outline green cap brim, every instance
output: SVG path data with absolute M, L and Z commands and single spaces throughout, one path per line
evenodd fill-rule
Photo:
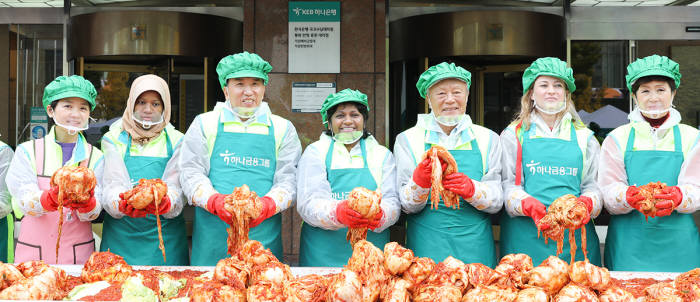
M 236 78 L 240 78 L 249 77 L 262 79 L 264 83 L 264 85 L 267 85 L 268 80 L 268 76 L 264 73 L 259 71 L 253 70 L 242 70 L 232 73 L 228 74 L 225 78 L 224 84 L 223 82 L 222 84 L 222 88 L 224 87 L 229 79 Z
M 328 108 L 322 108 L 321 112 L 320 112 L 322 116 L 322 122 L 324 125 L 328 123 L 327 110 L 337 105 L 350 102 L 359 104 L 363 105 L 367 108 L 367 112 L 370 112 L 370 107 L 368 103 L 366 102 L 361 101 L 354 98 L 349 98 L 345 99 L 341 99 L 329 105 Z
M 537 74 L 537 75 L 529 85 L 530 86 L 526 89 L 531 89 L 534 83 L 538 77 L 543 76 L 549 76 L 554 77 L 561 80 L 566 84 L 569 91 L 569 92 L 573 93 L 576 89 L 575 83 L 570 81 L 568 81 L 560 75 L 558 74 L 547 72 L 541 72 Z
M 453 79 L 459 80 L 467 84 L 467 91 L 470 87 L 470 81 L 467 81 L 461 74 L 457 73 L 444 73 L 439 76 L 435 78 L 432 80 L 424 91 L 420 91 L 421 97 L 425 98 L 427 94 L 427 93 L 434 85 L 443 80 L 452 78 Z
M 680 84 L 680 80 L 676 81 L 673 74 L 664 69 L 650 69 L 642 72 L 636 75 L 637 76 L 631 80 L 627 85 L 630 92 L 631 94 L 632 92 L 632 85 L 639 79 L 643 77 L 650 76 L 662 76 L 667 77 L 674 81 L 677 89 Z
M 53 102 L 57 100 L 73 97 L 77 97 L 82 99 L 89 103 L 91 107 L 91 110 L 94 110 L 96 104 L 93 100 L 91 103 L 89 95 L 80 90 L 69 90 L 60 93 L 53 96 L 45 102 L 44 103 L 44 107 L 48 106 L 49 105 Z

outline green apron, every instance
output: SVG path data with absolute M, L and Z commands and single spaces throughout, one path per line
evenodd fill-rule
M 482 263 L 492 268 L 496 265 L 496 259 L 494 242 L 490 218 L 490 214 L 475 209 L 471 204 L 460 198 L 460 209 L 446 208 L 442 202 L 437 209 L 430 209 L 429 204 L 418 213 L 407 215 L 406 244 L 409 249 L 413 250 L 416 257 L 428 257 L 437 262 L 443 261 L 447 256 L 452 256 L 466 263 Z M 484 174 L 480 149 L 476 139 L 471 140 L 472 150 L 448 150 L 458 164 L 458 171 L 465 174 L 474 180 L 480 181 Z M 432 146 L 425 143 L 425 151 Z
M 692 215 L 679 213 L 674 211 L 669 216 L 646 219 L 637 209 L 627 214 L 611 216 L 605 247 L 605 266 L 611 270 L 620 271 L 684 272 L 700 266 L 700 235 Z M 663 182 L 670 186 L 676 186 L 684 158 L 682 148 L 680 130 L 676 124 L 673 129 L 675 151 L 640 150 L 634 151 L 635 131 L 633 127 L 630 132 L 624 158 L 625 167 L 629 184 L 638 186 L 657 181 Z
M 127 216 L 117 219 L 105 214 L 102 240 L 99 251 L 110 251 L 123 257 L 126 262 L 133 265 L 172 266 L 188 266 L 188 243 L 184 219 L 182 213 L 176 217 L 171 219 L 161 218 L 161 226 L 167 261 L 163 261 L 162 253 L 158 247 L 159 243 L 156 217 L 152 214 L 142 218 L 134 218 Z M 140 179 L 149 179 L 162 178 L 165 168 L 173 153 L 172 145 L 166 131 L 167 157 L 131 156 L 130 152 L 132 140 L 130 135 L 124 158 L 124 162 L 128 172 L 132 186 L 136 185 Z
M 569 141 L 556 138 L 541 138 L 531 139 L 530 136 L 535 127 L 531 126 L 529 130 L 523 133 L 522 146 L 522 168 L 524 178 L 523 185 L 525 191 L 548 207 L 556 199 L 566 194 L 571 194 L 577 196 L 581 195 L 581 174 L 583 170 L 583 154 L 578 144 L 575 129 L 572 124 Z M 551 255 L 556 255 L 556 242 L 549 240 L 548 244 L 544 244 L 544 238 L 538 236 L 538 232 L 536 226 L 530 217 L 526 216 L 511 217 L 502 210 L 499 221 L 501 227 L 500 240 L 500 252 L 501 256 L 513 253 L 524 253 L 531 257 L 534 265 L 538 265 Z M 592 219 L 586 226 L 588 259 L 592 264 L 601 266 L 601 258 L 598 237 Z M 563 251 L 560 258 L 568 262 L 570 261 L 569 229 L 564 231 Z M 581 230 L 577 229 L 574 234 L 577 247 L 576 261 L 584 260 L 584 256 L 581 249 Z
M 346 239 L 347 227 L 336 230 L 327 230 L 304 223 L 301 228 L 299 260 L 301 266 L 314 266 L 341 267 L 346 264 L 352 253 L 352 247 Z M 357 187 L 364 187 L 370 190 L 376 190 L 377 184 L 368 167 L 365 140 L 361 138 L 360 143 L 364 164 L 363 168 L 331 169 L 334 143 L 331 143 L 325 160 L 327 176 L 335 200 L 346 200 L 350 191 Z M 388 229 L 378 233 L 368 230 L 366 239 L 382 250 L 385 244 L 389 242 L 390 233 Z
M 14 217 L 12 213 L 8 213 L 8 215 L 0 220 L 0 234 L 4 234 L 4 236 L 0 236 L 0 261 L 6 263 L 10 263 L 14 262 Z M 7 244 L 11 242 L 13 244 Z
M 269 191 L 272 186 L 276 167 L 276 149 L 273 124 L 271 122 L 266 135 L 243 133 L 225 132 L 223 128 L 223 122 L 219 119 L 217 129 L 217 134 L 211 154 L 209 178 L 215 190 L 223 194 L 231 194 L 235 188 L 246 184 L 261 197 Z M 215 266 L 220 259 L 229 257 L 227 253 L 227 239 L 228 235 L 226 230 L 229 226 L 217 216 L 210 213 L 204 209 L 196 206 L 193 229 L 192 257 L 191 264 L 198 266 Z M 274 255 L 281 261 L 283 257 L 283 253 L 281 233 L 281 214 L 279 213 L 264 221 L 256 227 L 250 229 L 249 238 L 261 242 L 265 248 L 269 248 Z

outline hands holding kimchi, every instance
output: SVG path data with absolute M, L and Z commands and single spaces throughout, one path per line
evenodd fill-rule
M 459 208 L 459 201 L 458 196 L 464 199 L 468 199 L 473 197 L 475 192 L 474 182 L 465 174 L 457 171 L 457 163 L 448 150 L 440 146 L 436 145 L 428 150 L 423 156 L 423 160 L 419 162 L 413 173 L 412 180 L 419 186 L 423 188 L 431 187 L 431 208 L 435 209 L 438 205 L 441 197 L 447 207 Z
M 639 187 L 633 186 L 629 186 L 626 192 L 626 200 L 628 204 L 643 214 L 647 217 L 661 217 L 670 215 L 681 203 L 683 199 L 683 195 L 679 187 L 675 186 L 668 186 L 664 183 L 658 182 L 652 182 Z
M 353 245 L 360 240 L 365 240 L 367 233 L 367 229 L 375 229 L 381 226 L 381 220 L 384 214 L 380 205 L 381 201 L 381 193 L 361 187 L 357 187 L 350 192 L 348 199 L 340 203 L 336 208 L 336 213 L 338 221 L 348 226 L 348 232 L 346 238 Z
M 119 206 L 120 211 L 130 217 L 135 218 L 145 217 L 147 214 L 162 215 L 168 212 L 171 207 L 171 201 L 167 194 L 167 185 L 160 179 L 141 179 L 136 187 L 130 190 L 119 194 L 120 199 Z
M 96 180 L 93 172 L 87 168 L 83 167 L 66 166 L 56 171 L 51 179 L 51 188 L 43 192 L 40 198 L 41 205 L 47 211 L 52 212 L 60 209 L 64 206 L 78 211 L 81 213 L 86 213 L 94 209 L 96 205 L 96 200 L 94 194 L 94 189 L 96 184 Z
M 55 186 L 50 189 L 43 192 L 40 198 L 41 205 L 45 210 L 50 212 L 58 210 L 58 197 L 59 187 Z M 62 205 L 75 210 L 81 213 L 85 213 L 89 212 L 95 208 L 96 204 L 96 200 L 94 196 L 94 189 L 90 193 L 90 198 L 85 202 L 68 202 Z
M 337 205 L 336 210 L 336 217 L 339 222 L 345 225 L 350 228 L 360 228 L 362 227 L 370 229 L 375 229 L 380 226 L 380 220 L 383 214 L 381 212 L 371 218 L 366 218 L 361 214 L 349 206 L 349 200 L 344 200 Z
M 233 219 L 231 211 L 226 210 L 226 204 L 225 200 L 228 195 L 219 193 L 215 193 L 208 199 L 207 210 L 211 213 L 218 216 L 223 221 L 229 224 L 233 224 Z M 258 199 L 262 205 L 262 210 L 260 214 L 249 222 L 249 227 L 256 227 L 266 219 L 272 217 L 276 212 L 276 205 L 273 199 L 267 196 L 263 196 Z
M 552 202 L 548 209 L 543 204 L 533 197 L 528 197 L 522 200 L 522 210 L 525 215 L 531 217 L 535 223 L 539 232 L 543 233 L 546 243 L 548 238 L 557 241 L 557 255 L 562 252 L 565 229 L 569 229 L 569 241 L 571 246 L 572 262 L 573 264 L 576 248 L 574 234 L 575 230 L 581 228 L 582 246 L 584 257 L 587 258 L 585 225 L 590 221 L 590 217 L 593 206 L 592 199 L 586 196 L 577 197 L 571 194 L 567 194 L 558 198 Z
M 522 210 L 525 215 L 531 217 L 540 230 L 544 230 L 552 227 L 547 223 L 540 220 L 547 214 L 547 210 L 546 206 L 536 199 L 532 197 L 527 197 L 521 201 Z M 590 214 L 593 207 L 591 198 L 586 196 L 581 196 L 574 199 L 583 205 L 587 211 L 588 215 L 581 215 L 581 221 L 575 224 L 582 226 L 586 224 L 590 221 Z

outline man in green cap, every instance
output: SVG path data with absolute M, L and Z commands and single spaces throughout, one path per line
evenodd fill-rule
M 345 239 L 349 228 L 368 228 L 373 231 L 367 232 L 367 239 L 380 249 L 390 241 L 388 227 L 396 222 L 400 213 L 400 209 L 395 182 L 396 178 L 394 157 L 387 148 L 379 144 L 376 140 L 365 128 L 369 110 L 366 94 L 356 90 L 346 89 L 326 97 L 321 109 L 322 122 L 327 127 L 318 140 L 307 147 L 299 161 L 297 179 L 297 190 L 298 194 L 297 209 L 304 222 L 301 232 L 300 245 L 300 266 L 324 266 L 341 267 L 346 264 L 352 253 L 352 245 Z M 380 212 L 373 217 L 364 217 L 348 206 L 348 197 L 350 191 L 360 186 L 381 193 Z
M 596 180 L 600 147 L 592 132 L 582 122 L 575 109 L 571 94 L 575 89 L 573 70 L 562 60 L 552 57 L 536 59 L 525 71 L 522 80 L 523 93 L 520 112 L 514 121 L 501 133 L 504 201 L 505 212 L 500 216 L 500 254 L 524 253 L 530 256 L 534 264 L 541 263 L 550 256 L 557 255 L 568 262 L 571 258 L 569 254 L 569 230 L 563 230 L 564 238 L 561 252 L 557 251 L 558 244 L 547 243 L 538 233 L 553 226 L 539 222 L 555 199 L 568 194 L 575 195 L 577 201 L 585 206 L 587 212 L 575 223 L 586 228 L 587 259 L 595 265 L 601 265 L 599 242 L 591 217 L 596 217 L 602 209 L 602 199 Z M 578 247 L 582 246 L 580 229 L 576 229 L 574 235 Z M 575 254 L 576 260 L 584 260 L 584 254 L 580 250 Z
M 605 266 L 612 270 L 637 271 L 660 271 L 683 272 L 700 266 L 700 234 L 692 216 L 700 207 L 700 153 L 698 129 L 681 123 L 681 114 L 671 106 L 680 83 L 681 76 L 678 63 L 664 56 L 652 55 L 635 61 L 627 67 L 627 84 L 637 106 L 628 116 L 631 123 L 615 128 L 602 143 L 598 181 L 603 194 L 605 207 L 612 214 L 605 243 Z M 653 195 L 656 213 L 643 212 L 642 204 L 646 199 L 638 187 L 652 182 L 660 182 L 666 185 L 661 191 Z
M 479 262 L 491 267 L 496 265 L 496 257 L 490 216 L 501 209 L 501 148 L 497 133 L 473 123 L 466 111 L 471 75 L 467 70 L 452 63 L 443 62 L 428 69 L 420 77 L 416 85 L 421 96 L 426 98 L 432 112 L 428 114 L 419 114 L 416 126 L 398 134 L 394 148 L 397 164 L 397 180 L 401 205 L 404 212 L 408 213 L 406 245 L 419 257 L 429 257 L 438 262 L 451 255 L 467 263 Z M 431 161 L 429 157 L 424 159 L 424 153 L 435 144 L 446 148 L 457 162 L 458 172 L 444 175 L 442 182 L 443 187 L 459 196 L 459 209 L 454 209 L 439 205 L 437 209 L 425 209 L 431 188 Z
M 218 64 L 216 69 L 226 101 L 217 103 L 213 111 L 204 113 L 196 117 L 184 137 L 181 149 L 181 169 L 180 180 L 184 193 L 191 204 L 196 206 L 194 221 L 191 264 L 212 266 L 227 256 L 227 228 L 232 223 L 231 213 L 224 209 L 225 195 L 232 193 L 235 188 L 246 185 L 259 196 L 263 206 L 260 216 L 250 222 L 250 239 L 258 240 L 279 259 L 283 259 L 281 231 L 281 212 L 294 204 L 296 189 L 296 165 L 301 153 L 301 145 L 295 129 L 291 122 L 270 112 L 269 106 L 263 99 L 271 65 L 256 54 L 245 52 L 224 57 Z
M 94 109 L 97 93 L 93 85 L 81 76 L 59 76 L 45 87 L 42 101 L 48 115 L 55 124 L 44 138 L 25 142 L 18 146 L 6 178 L 7 185 L 16 205 L 26 215 L 22 220 L 14 259 L 16 263 L 34 260 L 42 260 L 47 263 L 56 264 L 83 264 L 95 249 L 90 221 L 97 218 L 102 208 L 97 200 L 101 198 L 102 187 L 101 183 L 104 167 L 102 152 L 88 143 L 81 131 L 87 129 L 90 112 Z M 78 166 L 79 165 L 93 170 L 98 183 L 87 202 L 64 200 L 62 213 L 58 213 L 58 187 L 49 185 L 51 178 L 55 171 L 64 166 Z M 58 259 L 56 259 L 56 240 L 58 233 L 59 217 L 63 215 L 63 222 Z

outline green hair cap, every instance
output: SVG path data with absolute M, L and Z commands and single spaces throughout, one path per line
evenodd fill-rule
M 627 66 L 627 70 L 626 81 L 628 89 L 632 92 L 632 85 L 640 78 L 648 76 L 664 76 L 672 79 L 678 88 L 680 85 L 681 74 L 679 70 L 679 64 L 665 56 L 653 55 L 638 59 Z
M 227 80 L 233 78 L 237 78 L 250 77 L 262 79 L 265 85 L 267 85 L 269 79 L 267 74 L 272 70 L 272 66 L 258 55 L 254 53 L 249 53 L 244 51 L 244 52 L 227 56 L 220 60 L 216 68 L 220 84 L 222 88 L 226 86 Z
M 82 98 L 90 104 L 91 110 L 94 110 L 96 104 L 95 100 L 97 96 L 97 92 L 93 84 L 81 76 L 77 75 L 73 75 L 71 76 L 60 76 L 48 84 L 44 89 L 44 93 L 42 99 L 43 106 L 46 107 L 56 100 L 72 97 Z
M 422 73 L 417 81 L 416 86 L 421 97 L 425 98 L 429 88 L 439 81 L 450 78 L 454 78 L 462 81 L 467 84 L 467 89 L 469 89 L 471 82 L 471 73 L 465 69 L 452 63 L 442 62 L 442 63 L 432 66 Z
M 555 77 L 563 81 L 567 86 L 569 92 L 574 92 L 576 89 L 572 68 L 568 67 L 566 62 L 554 57 L 544 57 L 536 60 L 525 70 L 522 78 L 523 92 L 525 92 L 530 89 L 533 83 L 538 77 L 543 75 L 548 76 Z
M 348 88 L 336 93 L 330 94 L 324 101 L 322 105 L 320 113 L 321 113 L 323 123 L 326 124 L 328 121 L 327 111 L 331 108 L 339 104 L 347 102 L 355 102 L 366 106 L 367 110 L 369 111 L 368 99 L 366 94 L 363 93 L 358 90 L 353 90 Z

